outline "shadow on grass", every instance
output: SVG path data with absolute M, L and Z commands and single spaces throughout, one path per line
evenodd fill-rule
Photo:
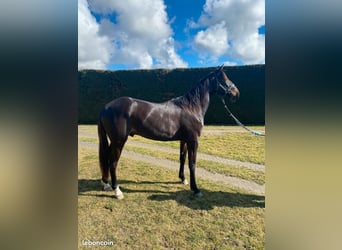
M 123 191 L 129 193 L 145 192 L 158 193 L 168 193 L 170 192 L 165 192 L 158 190 L 132 190 L 125 187 L 120 186 L 122 185 L 127 184 L 149 184 L 154 185 L 152 184 L 167 185 L 171 185 L 180 184 L 180 181 L 169 181 L 165 182 L 159 181 L 141 181 L 137 182 L 128 180 L 121 180 L 117 182 L 119 182 L 120 188 Z M 79 179 L 78 182 L 78 194 L 81 194 L 85 192 L 94 191 L 102 191 L 102 187 L 101 182 L 99 179 Z
M 185 190 L 180 191 L 166 194 L 155 194 L 150 196 L 149 199 L 155 201 L 163 201 L 174 200 L 179 204 L 190 208 L 196 210 L 210 210 L 216 207 L 228 206 L 229 207 L 256 207 L 265 208 L 265 197 L 263 196 L 237 193 L 217 191 L 212 191 L 204 189 L 200 189 L 204 197 L 199 198 L 195 198 L 192 192 Z
M 265 196 L 263 196 L 230 192 L 216 191 L 201 189 L 203 197 L 199 198 L 195 198 L 192 191 L 188 190 L 182 190 L 173 192 L 157 190 L 141 190 L 134 188 L 134 189 L 120 186 L 121 190 L 125 193 L 153 193 L 147 199 L 158 202 L 169 201 L 175 201 L 180 205 L 196 210 L 210 210 L 216 207 L 221 207 L 225 206 L 232 207 L 254 207 L 265 208 Z M 101 187 L 100 180 L 88 179 L 80 179 L 78 182 L 78 194 L 80 195 L 102 197 L 113 197 L 113 192 L 109 192 L 97 194 L 90 194 L 85 192 L 94 191 L 102 191 Z M 138 182 L 127 180 L 121 180 L 119 184 L 148 184 L 171 185 L 181 185 L 179 181 L 175 182 L 145 181 Z
M 82 179 L 78 180 L 78 195 L 85 196 L 107 197 L 114 197 L 114 193 L 112 191 L 99 193 L 99 194 L 88 193 L 86 192 L 95 191 L 103 191 L 101 181 L 97 179 Z M 169 181 L 165 182 L 159 181 L 140 181 L 138 182 L 126 180 L 121 180 L 119 181 L 120 189 L 125 193 L 154 193 L 152 194 L 161 193 L 165 193 L 169 194 L 170 192 L 158 190 L 149 190 L 143 189 L 145 190 L 131 189 L 120 185 L 131 184 L 135 184 L 139 185 L 143 184 L 154 185 L 152 184 L 167 185 L 177 185 L 181 182 L 173 182 Z
M 78 194 L 81 194 L 85 192 L 94 191 L 100 191 L 101 189 L 101 183 L 99 179 L 79 179 L 78 182 Z

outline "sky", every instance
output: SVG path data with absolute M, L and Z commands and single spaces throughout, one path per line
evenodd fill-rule
M 265 63 L 265 0 L 115 0 L 78 0 L 78 69 L 102 69 L 106 70 L 135 69 L 206 67 L 222 65 L 248 65 Z

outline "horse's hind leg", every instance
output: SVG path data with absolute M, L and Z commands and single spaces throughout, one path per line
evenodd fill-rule
M 103 190 L 106 191 L 111 191 L 113 190 L 110 184 L 109 183 L 108 179 L 109 177 L 109 166 L 106 170 L 102 169 L 101 168 L 102 172 L 102 177 L 101 182 L 103 186 Z
M 99 155 L 100 167 L 102 175 L 102 177 L 101 182 L 105 191 L 109 191 L 112 190 L 111 186 L 108 182 L 109 174 L 109 151 L 110 149 L 108 144 L 107 135 L 104 127 L 101 120 L 99 120 L 98 126 L 99 146 Z
M 197 152 L 198 146 L 198 142 L 196 141 L 191 141 L 188 143 L 188 158 L 189 162 L 190 178 L 190 186 L 192 191 L 193 189 L 195 197 L 201 197 L 202 195 L 202 194 L 198 188 L 197 189 L 195 173 L 196 165 Z
M 110 184 L 109 183 L 108 178 L 109 180 L 109 172 L 110 166 L 109 168 L 108 153 L 110 152 L 101 152 L 105 150 L 100 147 L 100 154 L 102 158 L 100 163 L 100 167 L 102 175 L 101 182 L 103 186 L 103 190 L 105 191 L 109 191 L 113 190 Z M 108 148 L 107 150 L 109 150 Z
M 116 198 L 121 199 L 125 198 L 124 197 L 117 183 L 117 179 L 116 172 L 118 162 L 124 145 L 127 139 L 127 137 L 124 141 L 115 143 L 110 145 L 110 150 L 109 165 L 109 169 L 111 177 L 112 183 L 112 188 L 115 192 L 115 194 Z
M 187 146 L 186 142 L 182 141 L 180 143 L 180 161 L 179 178 L 180 178 L 182 183 L 186 185 L 188 184 L 188 182 L 185 177 L 184 174 L 184 166 L 186 158 L 187 152 Z

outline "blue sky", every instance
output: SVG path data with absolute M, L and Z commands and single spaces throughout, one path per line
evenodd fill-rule
M 79 0 L 78 9 L 78 23 L 79 69 L 118 69 L 204 67 L 219 65 L 223 63 L 227 65 L 238 65 L 261 64 L 265 62 L 265 5 L 264 0 L 144 0 L 139 1 L 129 0 L 121 1 L 113 0 Z

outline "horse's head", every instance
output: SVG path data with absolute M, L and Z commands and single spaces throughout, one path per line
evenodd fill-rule
M 233 102 L 237 101 L 239 97 L 240 93 L 238 89 L 235 85 L 227 76 L 223 70 L 223 65 L 217 69 L 213 72 L 212 85 L 214 85 L 212 89 L 214 93 L 215 91 L 217 95 L 223 96 L 227 94 L 230 96 L 230 100 Z

